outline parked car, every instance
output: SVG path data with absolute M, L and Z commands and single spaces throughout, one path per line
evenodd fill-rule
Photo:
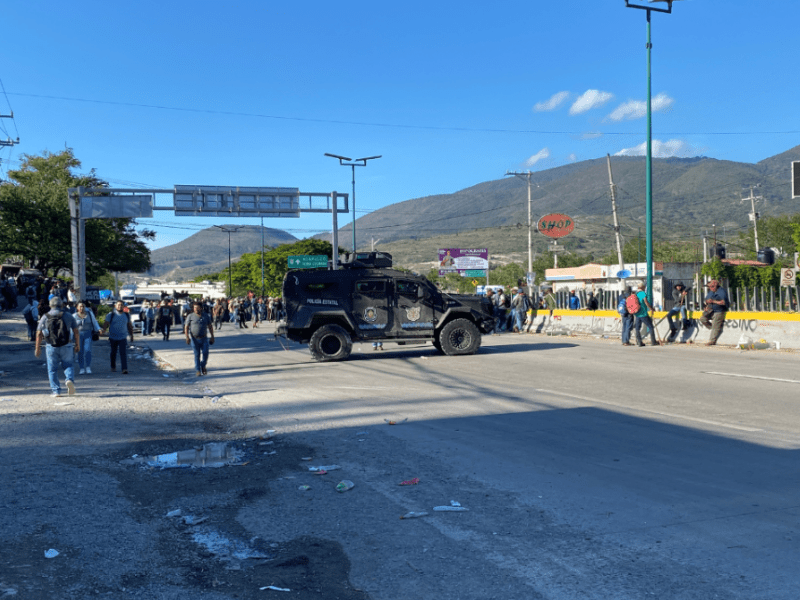
M 133 325 L 134 333 L 141 335 L 143 332 L 144 320 L 144 316 L 142 312 L 142 304 L 133 304 L 127 306 L 128 312 L 130 316 L 132 325 Z

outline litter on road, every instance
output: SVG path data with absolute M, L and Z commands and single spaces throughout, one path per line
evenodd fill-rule
M 403 519 L 410 519 L 417 518 L 425 516 L 426 516 L 430 513 L 424 512 L 417 512 L 411 511 L 400 517 L 401 521 Z
M 355 484 L 349 480 L 342 480 L 337 484 L 336 488 L 337 492 L 343 493 L 353 488 Z
M 57 550 L 53 549 L 49 549 L 44 552 L 45 558 L 50 559 L 57 557 L 60 553 Z
M 403 481 L 398 485 L 403 486 L 416 485 L 420 482 L 419 478 L 412 478 L 412 479 L 404 481 Z
M 337 470 L 341 468 L 339 465 L 335 465 L 317 466 L 313 466 L 308 468 L 308 470 L 313 472 L 316 471 L 330 471 Z
M 288 588 L 282 588 L 269 585 L 271 586 L 267 586 L 259 588 L 261 590 L 269 590 L 285 592 L 289 592 L 292 591 Z

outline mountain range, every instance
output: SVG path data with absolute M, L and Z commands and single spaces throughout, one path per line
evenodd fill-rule
M 230 235 L 221 229 L 214 227 L 202 230 L 176 244 L 157 249 L 151 252 L 151 260 L 152 266 L 147 275 L 170 281 L 187 281 L 201 275 L 220 272 L 228 266 L 229 239 L 230 241 L 230 256 L 233 261 L 237 260 L 242 254 L 259 252 L 262 245 L 262 227 L 253 225 L 225 226 L 238 229 Z M 296 237 L 284 231 L 265 227 L 263 232 L 264 245 L 270 247 L 297 241 Z
M 370 249 L 372 240 L 378 238 L 378 249 L 393 251 L 396 264 L 421 269 L 435 258 L 436 247 L 487 247 L 517 260 L 527 252 L 527 182 L 520 177 L 508 176 L 501 179 L 480 183 L 457 192 L 406 200 L 374 211 L 356 220 L 360 249 Z M 791 161 L 800 161 L 800 145 L 754 164 L 719 160 L 707 157 L 653 159 L 653 224 L 661 239 L 680 240 L 697 239 L 702 230 L 722 229 L 728 235 L 749 227 L 750 194 L 757 198 L 756 210 L 761 216 L 800 213 L 800 198 L 791 199 Z M 605 253 L 613 250 L 614 240 L 608 160 L 611 164 L 618 212 L 623 234 L 628 240 L 644 231 L 646 166 L 644 157 L 614 157 L 577 162 L 531 174 L 531 206 L 533 223 L 543 215 L 555 212 L 570 215 L 576 223 L 575 231 L 562 241 L 570 249 Z M 153 252 L 151 275 L 166 274 L 175 279 L 216 272 L 227 267 L 227 234 L 211 227 L 179 243 Z M 258 251 L 261 241 L 260 226 L 245 226 L 231 237 L 231 256 Z M 296 238 L 281 230 L 267 229 L 267 246 L 293 242 Z M 348 248 L 353 226 L 349 223 L 339 230 L 340 245 Z M 534 248 L 542 252 L 550 240 L 534 232 Z M 330 240 L 329 233 L 314 237 Z

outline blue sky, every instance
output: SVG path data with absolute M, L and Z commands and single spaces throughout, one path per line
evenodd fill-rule
M 14 119 L 0 119 L 0 137 L 20 137 L 20 145 L 0 149 L 0 174 L 18 166 L 21 155 L 72 148 L 86 171 L 92 168 L 115 187 L 173 188 L 174 184 L 296 187 L 305 192 L 351 191 L 351 172 L 323 153 L 355 157 L 383 155 L 355 172 L 358 214 L 408 199 L 456 191 L 484 181 L 502 178 L 506 170 L 539 170 L 606 155 L 643 153 L 645 134 L 645 11 L 626 8 L 623 0 L 460 2 L 296 2 L 238 1 L 38 2 L 7 0 L 3 4 L 4 39 L 0 75 L 6 93 L 0 96 L 0 114 L 14 113 Z M 794 49 L 800 4 L 793 0 L 758 3 L 742 0 L 679 0 L 670 15 L 652 13 L 654 132 L 656 156 L 704 156 L 753 163 L 800 144 L 797 68 Z M 141 224 L 158 232 L 153 248 L 174 243 L 221 220 L 174 216 L 163 210 Z M 304 215 L 297 219 L 265 219 L 265 224 L 304 237 L 330 228 L 330 215 Z M 258 224 L 257 219 L 227 222 Z

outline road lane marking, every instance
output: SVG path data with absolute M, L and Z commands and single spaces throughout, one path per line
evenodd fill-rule
M 701 372 L 707 374 L 723 376 L 734 377 L 746 378 L 770 381 L 791 383 L 800 384 L 800 380 L 785 379 L 768 377 L 760 376 L 739 374 L 718 372 Z
M 651 410 L 599 400 L 552 390 L 540 389 L 536 389 L 536 391 L 574 399 L 595 404 L 610 406 L 623 410 L 633 411 L 665 417 L 680 420 L 685 420 L 715 426 L 733 429 L 746 432 L 760 432 L 764 429 L 743 426 L 722 422 L 698 418 L 658 411 Z

